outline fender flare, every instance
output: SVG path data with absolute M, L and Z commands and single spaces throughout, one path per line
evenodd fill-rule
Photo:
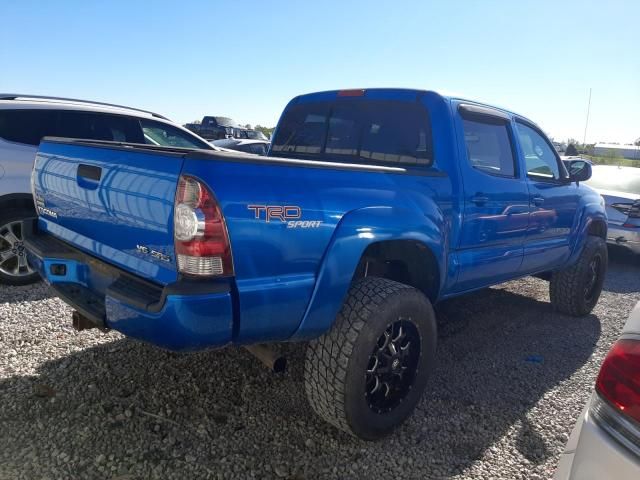
M 431 212 L 421 213 L 398 207 L 368 207 L 352 211 L 342 217 L 326 250 L 321 263 L 312 295 L 300 325 L 290 340 L 306 340 L 320 336 L 330 329 L 342 305 L 352 281 L 355 270 L 366 248 L 371 244 L 389 240 L 413 240 L 421 243 L 431 250 L 438 262 L 441 287 L 446 274 L 446 249 L 447 239 L 442 233 L 446 231 L 442 214 L 434 205 Z
M 606 228 L 608 225 L 608 220 L 604 208 L 603 203 L 594 201 L 585 204 L 582 210 L 580 225 L 576 233 L 576 238 L 572 252 L 564 267 L 572 265 L 577 262 L 586 242 L 589 233 L 588 231 L 591 225 L 595 221 L 602 221 Z M 606 230 L 605 232 L 605 242 L 606 240 Z

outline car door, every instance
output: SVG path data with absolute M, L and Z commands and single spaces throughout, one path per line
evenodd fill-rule
M 535 273 L 559 266 L 570 256 L 571 244 L 570 239 L 578 224 L 578 206 L 579 194 L 577 185 L 568 181 L 568 175 L 565 168 L 551 143 L 535 125 L 517 118 L 515 125 L 520 154 L 525 166 L 527 187 L 529 192 L 530 219 L 524 247 L 524 257 L 521 269 L 522 273 Z
M 459 104 L 457 120 L 458 142 L 461 155 L 460 162 L 464 191 L 464 212 L 457 254 L 460 267 L 455 291 L 464 291 L 479 288 L 514 277 L 519 270 L 523 256 L 523 247 L 529 220 L 529 194 L 525 179 L 520 175 L 510 116 L 499 110 L 475 105 Z

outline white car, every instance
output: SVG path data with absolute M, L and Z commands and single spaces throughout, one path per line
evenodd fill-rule
M 608 223 L 607 243 L 623 246 L 635 253 L 640 255 L 640 168 L 609 165 L 597 165 L 593 167 L 591 179 L 584 183 L 595 189 L 601 194 L 605 201 Z
M 159 114 L 122 106 L 80 100 L 17 94 L 0 94 L 0 282 L 15 285 L 26 284 L 36 281 L 39 277 L 28 264 L 22 241 L 21 220 L 35 214 L 30 185 L 30 173 L 40 141 L 44 136 L 53 136 L 180 147 L 208 149 L 217 149 L 188 130 L 173 123 Z
M 640 301 L 636 306 L 626 324 L 620 337 L 610 350 L 603 363 L 597 379 L 595 391 L 573 430 L 553 480 L 640 480 Z
M 234 151 L 239 151 L 263 156 L 267 155 L 270 143 L 268 140 L 252 140 L 232 138 L 215 140 L 210 143 L 215 146 L 222 149 Z

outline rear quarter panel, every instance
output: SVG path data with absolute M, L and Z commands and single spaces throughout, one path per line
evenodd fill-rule
M 425 242 L 438 251 L 438 258 L 447 259 L 449 222 L 452 208 L 451 178 L 433 168 L 434 176 L 421 176 L 285 166 L 265 163 L 248 169 L 245 163 L 195 160 L 186 159 L 184 171 L 203 179 L 213 190 L 221 205 L 230 237 L 240 309 L 236 339 L 240 343 L 290 339 L 302 322 L 307 332 L 299 332 L 298 338 L 319 335 L 330 326 L 341 304 L 362 253 L 369 243 L 386 239 L 408 238 Z M 255 206 L 286 206 L 299 208 L 300 220 L 317 226 L 305 228 L 290 228 L 289 223 L 276 218 L 267 222 L 264 213 L 256 216 Z M 443 266 L 442 275 L 446 275 L 447 267 Z
M 435 160 L 434 165 L 403 174 L 364 170 L 350 170 L 331 166 L 319 168 L 278 163 L 275 159 L 244 161 L 225 161 L 223 154 L 216 160 L 185 159 L 183 172 L 199 177 L 210 186 L 222 207 L 230 237 L 239 305 L 235 341 L 241 343 L 309 338 L 322 334 L 331 326 L 347 292 L 361 254 L 369 244 L 386 239 L 413 239 L 427 244 L 441 261 L 441 284 L 454 284 L 457 272 L 454 256 L 448 254 L 457 239 L 461 218 L 460 203 L 461 183 L 456 162 L 457 154 L 448 100 L 429 92 L 422 97 L 431 119 Z M 301 221 L 318 222 L 317 226 L 309 228 L 290 228 L 287 222 L 276 219 L 267 222 L 263 212 L 256 218 L 254 206 L 299 207 Z M 385 95 L 389 92 L 380 91 L 375 95 Z M 410 95 L 401 91 L 400 97 Z

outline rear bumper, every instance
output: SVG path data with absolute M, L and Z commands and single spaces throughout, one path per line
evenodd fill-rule
M 640 255 L 640 228 L 628 228 L 617 225 L 613 225 L 609 224 L 608 228 L 607 239 L 607 243 L 623 246 L 629 249 L 635 253 Z
M 554 480 L 599 480 L 603 479 L 630 480 L 637 480 L 640 476 L 640 459 L 626 449 L 599 426 L 585 408 L 575 427 L 564 453 L 562 455 L 557 469 L 554 476 Z
M 230 280 L 226 279 L 210 282 L 182 280 L 163 287 L 119 269 L 63 242 L 48 234 L 38 231 L 36 221 L 26 220 L 22 228 L 31 264 L 63 300 L 100 327 L 111 328 L 129 336 L 175 351 L 192 351 L 223 346 L 231 342 L 233 334 L 233 316 Z

